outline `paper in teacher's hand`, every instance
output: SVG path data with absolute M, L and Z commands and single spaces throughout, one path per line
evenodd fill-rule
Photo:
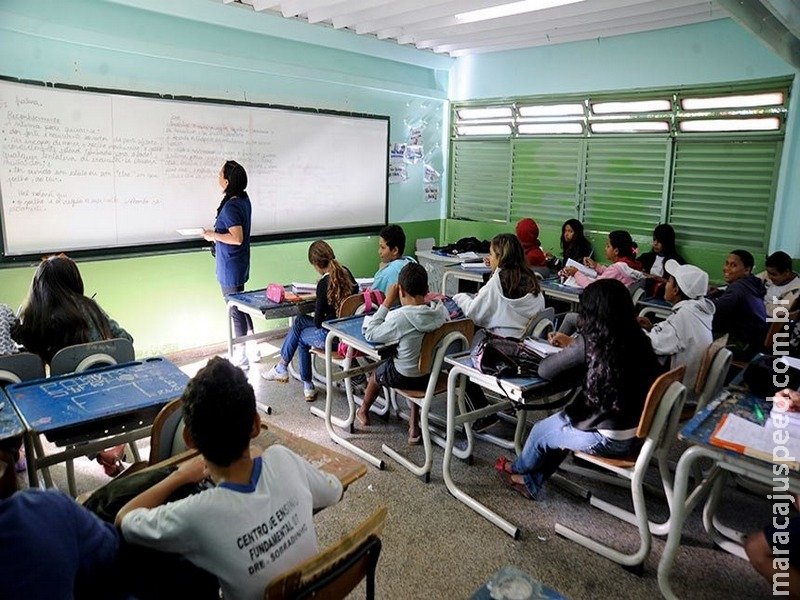
M 201 227 L 196 227 L 192 228 L 185 228 L 177 229 L 178 233 L 183 236 L 202 236 L 204 229 Z

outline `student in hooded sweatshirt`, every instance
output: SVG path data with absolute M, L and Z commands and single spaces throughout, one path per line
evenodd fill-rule
M 686 369 L 683 382 L 689 394 L 693 395 L 694 387 L 699 365 L 707 348 L 713 340 L 712 325 L 715 308 L 713 303 L 704 297 L 709 283 L 707 273 L 695 266 L 686 264 L 682 265 L 671 259 L 664 264 L 664 272 L 668 279 L 665 288 L 665 299 L 673 305 L 672 309 L 673 313 L 666 319 L 654 325 L 647 317 L 638 317 L 638 321 L 649 337 L 655 354 L 665 359 L 671 357 L 670 370 L 685 364 Z
M 526 262 L 522 245 L 517 237 L 509 233 L 495 235 L 490 245 L 489 265 L 493 272 L 488 281 L 473 298 L 470 294 L 460 293 L 455 295 L 453 299 L 467 318 L 472 319 L 476 326 L 498 335 L 517 338 L 521 337 L 530 318 L 545 309 L 544 295 L 540 291 L 538 279 Z M 480 408 L 489 405 L 480 386 L 468 380 L 466 389 L 467 397 L 473 408 Z M 493 425 L 497 420 L 496 414 L 476 420 L 473 426 L 474 430 L 481 431 Z
M 765 270 L 755 276 L 763 281 L 766 287 L 766 294 L 764 300 L 767 316 L 772 317 L 779 306 L 788 310 L 790 306 L 800 295 L 800 276 L 793 271 L 792 260 L 788 254 L 782 251 L 778 251 L 766 257 Z
M 729 346 L 733 353 L 733 360 L 746 361 L 762 350 L 768 329 L 764 299 L 766 289 L 763 282 L 752 273 L 754 259 L 751 253 L 745 250 L 737 249 L 729 254 L 723 267 L 723 275 L 728 286 L 723 290 L 713 289 L 708 298 L 717 306 L 713 322 L 713 329 L 715 337 L 729 333 Z
M 516 228 L 516 235 L 522 245 L 527 263 L 530 267 L 546 267 L 546 257 L 541 248 L 541 243 L 539 239 L 539 228 L 537 223 L 531 218 L 524 218 L 517 223 Z

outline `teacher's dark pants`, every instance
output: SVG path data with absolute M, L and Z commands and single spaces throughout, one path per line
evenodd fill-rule
M 245 335 L 249 332 L 253 332 L 253 324 L 251 316 L 249 314 L 242 312 L 235 307 L 233 307 L 231 311 L 231 318 L 233 323 L 234 335 L 236 337 L 240 337 Z M 223 296 L 244 291 L 244 285 L 241 286 L 221 287 Z

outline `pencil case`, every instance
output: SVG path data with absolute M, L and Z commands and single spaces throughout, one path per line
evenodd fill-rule
M 272 283 L 267 286 L 266 291 L 266 296 L 268 300 L 275 303 L 279 303 L 284 302 L 285 298 L 285 290 L 283 286 L 276 283 Z

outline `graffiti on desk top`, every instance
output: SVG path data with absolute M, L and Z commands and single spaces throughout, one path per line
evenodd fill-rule
M 185 386 L 185 377 L 180 373 L 175 374 L 171 373 L 163 374 L 154 369 L 135 370 L 88 372 L 79 377 L 73 377 L 49 382 L 40 386 L 40 390 L 52 398 L 62 398 L 67 397 L 77 400 L 82 396 L 116 390 L 122 387 L 129 387 L 136 391 L 136 396 L 149 398 L 181 393 Z

